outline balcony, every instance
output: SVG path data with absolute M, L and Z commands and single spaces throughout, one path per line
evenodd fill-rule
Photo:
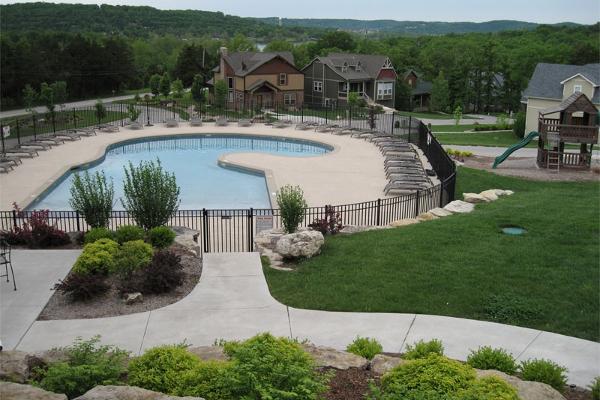
M 558 134 L 561 142 L 577 143 L 596 144 L 598 141 L 598 126 L 575 125 L 561 124 L 559 119 L 547 118 L 539 118 L 538 129 L 540 134 L 545 140 L 548 134 Z

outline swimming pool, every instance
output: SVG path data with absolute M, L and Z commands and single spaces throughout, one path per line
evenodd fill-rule
M 180 190 L 181 203 L 179 208 L 183 210 L 203 209 L 271 208 L 264 174 L 244 170 L 225 168 L 218 165 L 218 159 L 222 154 L 237 152 L 258 152 L 293 157 L 301 157 L 322 155 L 331 151 L 331 147 L 316 142 L 267 136 L 203 135 L 184 135 L 141 139 L 123 142 L 110 146 L 102 159 L 66 173 L 26 208 L 31 209 L 69 210 L 70 189 L 73 173 L 88 170 L 89 172 L 104 171 L 108 179 L 113 181 L 115 192 L 114 210 L 123 210 L 120 199 L 123 195 L 124 167 L 131 161 L 135 166 L 142 160 L 153 160 L 160 159 L 164 169 L 175 174 Z

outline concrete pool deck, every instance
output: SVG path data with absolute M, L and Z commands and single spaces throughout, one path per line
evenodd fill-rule
M 270 191 L 285 184 L 300 185 L 303 189 L 309 206 L 321 206 L 325 204 L 346 204 L 384 198 L 383 189 L 387 183 L 383 167 L 383 157 L 376 146 L 363 140 L 326 133 L 317 133 L 312 130 L 302 131 L 291 128 L 277 129 L 260 124 L 249 127 L 239 127 L 233 123 L 225 127 L 217 127 L 210 122 L 201 127 L 182 126 L 175 128 L 166 128 L 162 124 L 140 130 L 131 130 L 124 128 L 115 133 L 99 133 L 92 137 L 85 137 L 80 140 L 63 144 L 46 151 L 39 151 L 39 157 L 24 159 L 22 164 L 9 173 L 0 175 L 0 210 L 11 210 L 15 201 L 22 209 L 36 198 L 72 167 L 90 162 L 102 157 L 109 145 L 126 140 L 150 137 L 190 134 L 222 134 L 271 136 L 315 141 L 334 147 L 333 151 L 321 156 L 297 158 L 258 153 L 232 153 L 222 155 L 221 160 L 231 164 L 241 165 L 266 171 L 265 175 L 271 180 Z

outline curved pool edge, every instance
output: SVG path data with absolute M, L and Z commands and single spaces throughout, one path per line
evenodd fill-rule
M 212 132 L 200 133 L 196 132 L 158 133 L 149 132 L 148 134 L 131 138 L 123 138 L 114 142 L 100 145 L 96 152 L 89 159 L 71 164 L 67 164 L 43 184 L 27 196 L 19 205 L 22 210 L 29 210 L 31 206 L 37 203 L 50 191 L 63 182 L 67 177 L 69 172 L 98 165 L 104 161 L 108 152 L 113 149 L 126 145 L 153 140 L 157 140 L 197 137 L 250 137 L 288 142 L 294 142 L 308 144 L 325 148 L 329 151 L 324 154 L 306 157 L 323 157 L 339 152 L 339 146 L 316 140 L 248 132 Z M 219 156 L 219 166 L 231 169 L 237 169 L 241 172 L 259 174 L 265 178 L 269 201 L 273 207 L 278 187 L 275 182 L 273 171 L 268 169 L 262 169 L 244 165 L 234 165 L 234 163 L 225 163 L 221 165 L 220 160 L 223 156 L 234 153 L 229 152 Z M 117 135 L 117 133 L 106 135 Z

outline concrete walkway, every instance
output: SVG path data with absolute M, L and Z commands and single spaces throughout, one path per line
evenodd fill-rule
M 500 155 L 506 151 L 508 147 L 499 147 L 477 146 L 451 145 L 443 145 L 443 147 L 447 149 L 450 148 L 455 150 L 466 151 L 470 151 L 475 155 L 487 157 L 496 157 Z M 511 157 L 536 158 L 537 156 L 537 148 L 529 148 L 525 147 L 518 150 L 511 154 Z M 596 159 L 600 158 L 600 151 L 594 149 L 593 154 L 593 158 Z M 515 144 L 517 141 L 515 138 Z
M 16 343 L 19 350 L 32 351 L 70 344 L 78 336 L 87 338 L 100 333 L 103 342 L 116 345 L 136 353 L 157 345 L 184 341 L 193 345 L 212 345 L 216 339 L 243 339 L 260 332 L 268 331 L 276 335 L 307 339 L 317 344 L 343 349 L 358 335 L 377 338 L 387 352 L 400 352 L 409 344 L 421 339 L 427 340 L 435 338 L 442 340 L 448 356 L 464 360 L 471 349 L 484 345 L 505 348 L 521 360 L 541 357 L 550 359 L 569 368 L 569 382 L 581 386 L 587 386 L 594 377 L 600 375 L 600 344 L 589 341 L 531 329 L 472 320 L 415 314 L 331 312 L 295 309 L 281 304 L 271 297 L 262 270 L 258 253 L 205 254 L 202 276 L 198 285 L 187 297 L 178 302 L 158 310 L 118 317 L 78 320 L 35 321 L 20 342 L 11 335 L 4 340 L 8 343 Z M 19 254 L 18 271 L 39 268 L 40 263 L 25 254 Z M 60 252 L 40 252 L 40 257 L 47 260 L 47 264 L 56 264 L 61 260 L 68 262 Z M 17 309 L 9 306 L 2 309 L 2 321 L 8 321 Z

